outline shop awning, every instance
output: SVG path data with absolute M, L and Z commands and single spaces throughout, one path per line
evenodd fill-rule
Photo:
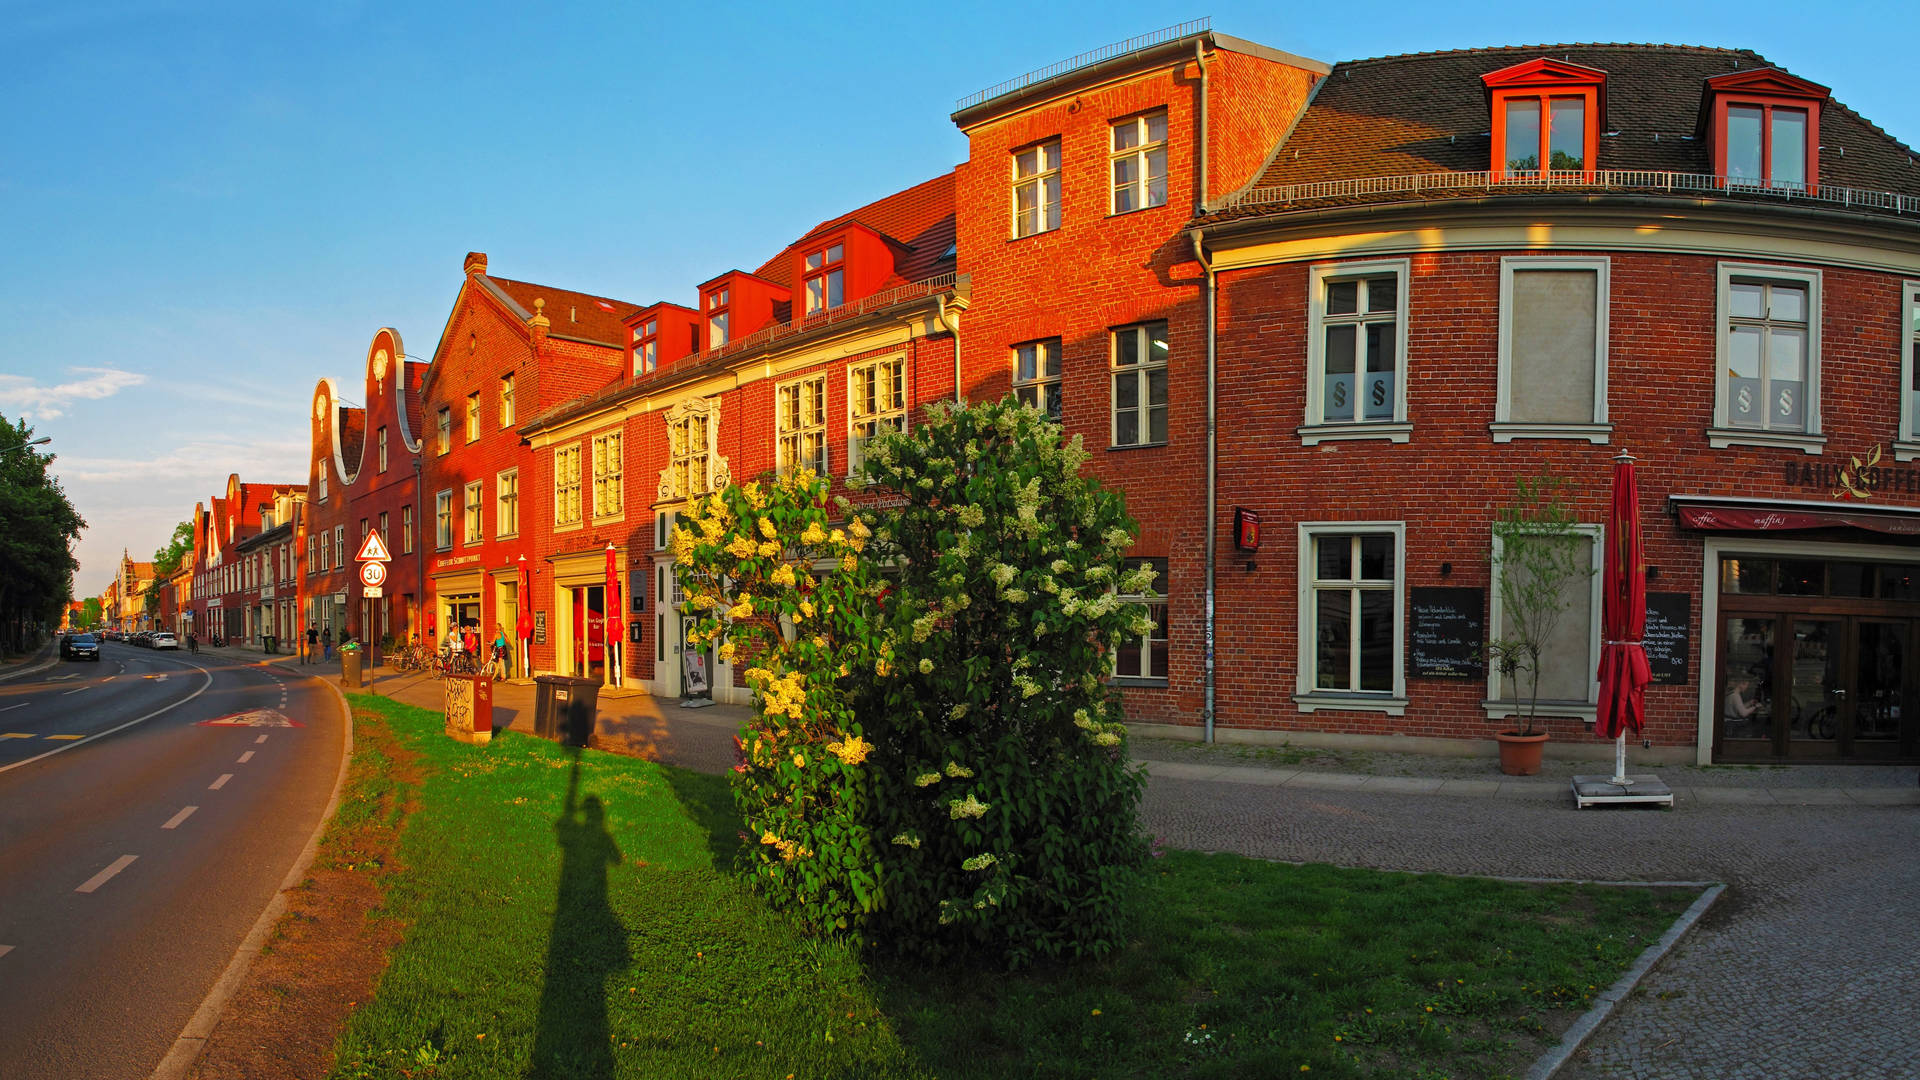
M 1888 535 L 1920 536 L 1920 508 L 1725 497 L 1672 495 L 1667 502 L 1681 528 L 1698 531 L 1787 532 L 1836 528 L 1855 528 Z

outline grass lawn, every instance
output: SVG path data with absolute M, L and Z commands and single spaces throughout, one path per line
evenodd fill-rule
M 372 1000 L 360 1003 L 337 1043 L 334 1077 L 945 1077 L 1492 1077 L 1516 1075 L 1696 897 L 1692 891 L 1549 886 L 1264 863 L 1232 856 L 1170 852 L 1152 862 L 1135 903 L 1132 943 L 1107 961 L 1014 974 L 976 969 L 909 970 L 800 934 L 730 871 L 738 830 L 725 779 L 513 735 L 476 748 L 442 737 L 440 714 L 356 694 L 357 724 L 388 726 L 417 758 L 395 867 L 368 867 L 387 881 L 386 915 L 407 927 Z M 341 812 L 350 821 L 362 793 L 392 789 L 384 759 L 361 755 Z

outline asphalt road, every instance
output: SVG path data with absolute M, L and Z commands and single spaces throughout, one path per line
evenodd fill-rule
M 0 686 L 0 1018 L 0 1075 L 12 1080 L 120 1080 L 148 1076 L 166 1053 L 279 887 L 319 822 L 338 776 L 345 730 L 338 699 L 323 685 L 282 668 L 107 643 L 100 663 L 72 662 Z

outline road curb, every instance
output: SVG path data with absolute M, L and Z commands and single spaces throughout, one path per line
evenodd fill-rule
M 1568 1029 L 1557 1046 L 1538 1059 L 1525 1075 L 1525 1080 L 1549 1080 L 1571 1061 L 1580 1048 L 1599 1028 L 1650 972 L 1700 920 L 1725 891 L 1727 885 L 1717 884 L 1710 888 L 1652 945 L 1642 952 L 1632 967 L 1598 997 L 1595 1004 Z
M 215 1029 L 225 1008 L 242 985 L 253 958 L 259 954 L 287 907 L 286 893 L 304 880 L 322 838 L 341 801 L 353 749 L 353 718 L 350 706 L 340 688 L 323 676 L 315 679 L 334 692 L 343 713 L 344 732 L 342 756 L 332 794 L 315 829 L 280 886 L 178 1038 L 150 1076 L 150 1080 L 185 1080 Z
M 61 663 L 57 645 L 47 659 L 37 662 L 29 661 L 28 666 L 0 675 L 0 682 L 9 681 L 51 669 Z

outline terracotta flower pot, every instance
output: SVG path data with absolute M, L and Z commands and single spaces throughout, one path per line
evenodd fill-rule
M 1537 775 L 1540 771 L 1544 747 L 1549 735 L 1545 731 L 1529 735 L 1514 732 L 1497 733 L 1495 737 L 1499 744 L 1500 766 L 1503 774 L 1521 776 Z

